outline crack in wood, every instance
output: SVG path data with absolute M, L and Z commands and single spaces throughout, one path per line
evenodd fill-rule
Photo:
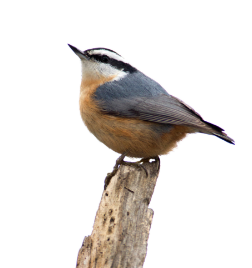
M 128 188 L 124 186 L 124 188 L 128 190 L 129 192 L 134 193 L 134 191 L 133 191 Z

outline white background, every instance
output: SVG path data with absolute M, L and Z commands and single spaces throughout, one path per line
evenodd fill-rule
M 161 171 L 150 206 L 155 211 L 144 268 L 161 267 L 212 267 L 252 267 L 252 209 L 251 156 L 252 18 L 251 1 L 214 0 L 210 1 L 145 1 L 37 1 L 15 1 L 3 2 L 0 7 L 1 38 L 0 47 L 0 66 L 1 70 L 0 87 L 0 158 L 0 207 L 0 268 L 15 267 L 75 267 L 78 251 L 85 236 L 91 234 L 94 219 L 102 193 L 105 175 L 111 170 L 118 155 L 96 140 L 83 125 L 79 113 L 78 100 L 81 75 L 80 61 L 67 45 L 69 43 L 83 50 L 95 47 L 105 47 L 115 50 L 140 70 L 157 81 L 169 92 L 189 104 L 207 120 L 222 127 L 236 142 L 235 147 L 213 136 L 200 134 L 190 135 L 169 155 L 161 157 Z

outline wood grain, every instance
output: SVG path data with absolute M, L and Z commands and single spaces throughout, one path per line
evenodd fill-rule
M 110 183 L 104 192 L 96 215 L 92 233 L 90 236 L 85 237 L 81 248 L 79 251 L 76 268 L 132 268 L 130 267 L 138 268 L 142 267 L 147 253 L 147 244 L 154 211 L 148 208 L 156 183 L 159 171 L 160 164 L 159 160 L 154 162 L 145 162 L 143 164 L 148 173 L 148 176 L 143 168 L 132 166 L 121 166 L 114 177 L 111 179 Z

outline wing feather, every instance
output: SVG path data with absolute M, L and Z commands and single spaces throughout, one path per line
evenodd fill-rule
M 115 99 L 111 100 L 107 100 L 102 106 L 105 112 L 116 115 L 126 117 L 138 118 L 143 120 L 166 124 L 186 125 L 191 126 L 202 127 L 206 125 L 200 116 L 193 110 L 186 106 L 171 95 L 162 94 L 162 95 L 146 97 L 128 98 Z
M 106 83 L 98 88 L 94 96 L 96 101 L 97 101 L 103 112 L 116 116 L 132 118 L 163 124 L 179 125 L 190 126 L 194 128 L 198 131 L 214 135 L 230 143 L 234 143 L 234 141 L 223 132 L 223 129 L 213 124 L 204 121 L 200 115 L 191 107 L 179 99 L 169 94 L 156 82 L 138 71 L 129 77 L 127 76 L 120 80 Z

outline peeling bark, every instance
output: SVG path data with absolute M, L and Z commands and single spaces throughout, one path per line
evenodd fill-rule
M 155 186 L 159 171 L 159 160 L 151 163 L 146 162 L 142 164 L 146 170 L 142 168 L 133 166 L 127 166 L 121 165 L 115 176 L 113 176 L 109 184 L 102 194 L 102 198 L 96 216 L 91 236 L 85 237 L 81 248 L 79 251 L 76 268 L 138 268 L 142 267 L 146 256 L 148 239 L 154 211 L 148 208 Z M 145 175 L 147 170 L 148 176 Z

